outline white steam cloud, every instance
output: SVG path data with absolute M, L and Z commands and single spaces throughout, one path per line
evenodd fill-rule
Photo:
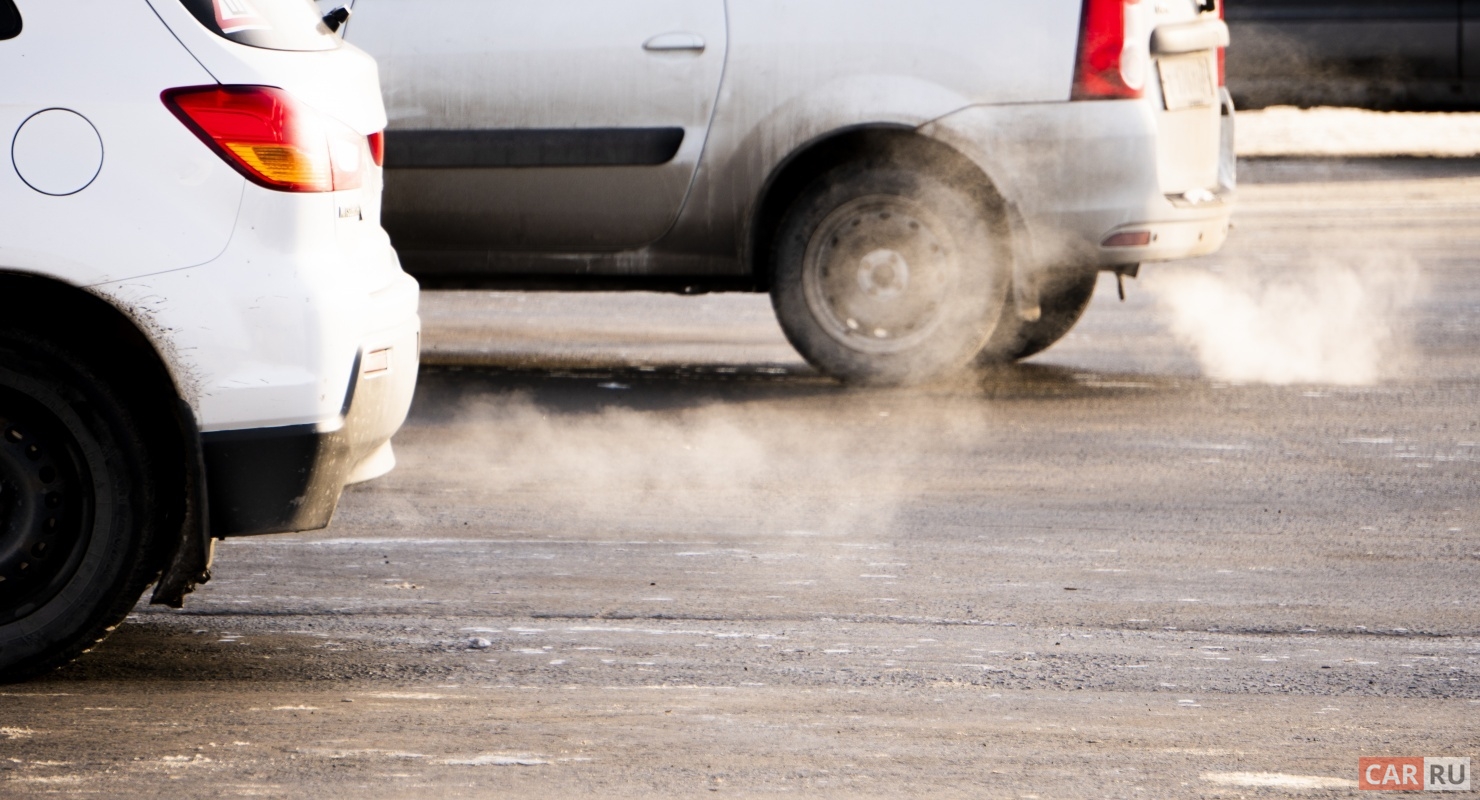
M 1238 383 L 1294 384 L 1371 385 L 1399 374 L 1405 362 L 1401 318 L 1419 297 L 1418 271 L 1411 263 L 1359 265 L 1327 263 L 1298 268 L 1236 268 L 1220 275 L 1191 267 L 1170 267 L 1149 271 L 1144 280 L 1168 318 L 1171 332 L 1194 351 L 1207 377 Z
M 906 498 L 906 474 L 931 447 L 979 438 L 985 430 L 980 411 L 956 415 L 940 409 L 950 401 L 888 393 L 855 396 L 839 407 L 777 407 L 778 401 L 698 405 L 688 408 L 642 409 L 622 405 L 620 390 L 614 390 L 614 403 L 606 408 L 565 411 L 541 405 L 519 391 L 459 403 L 451 427 L 411 426 L 401 436 L 429 439 L 426 447 L 406 448 L 403 475 L 419 474 L 418 452 L 436 453 L 426 472 L 440 474 L 437 490 L 454 492 L 458 502 L 495 508 L 560 524 L 591 524 L 604 529 L 661 529 L 686 518 L 695 526 L 733 530 L 796 530 L 833 533 L 878 533 L 889 529 Z

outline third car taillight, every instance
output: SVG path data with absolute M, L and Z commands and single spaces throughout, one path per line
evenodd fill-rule
M 1116 99 L 1129 99 L 1142 97 L 1150 68 L 1149 45 L 1149 24 L 1140 0 L 1084 0 L 1082 13 L 1080 38 L 1072 96 L 1073 100 Z
M 1219 48 L 1217 51 L 1217 70 L 1218 86 L 1226 86 L 1226 48 Z M 1215 0 L 1217 7 L 1218 15 L 1220 19 L 1225 19 L 1225 4 L 1224 0 Z
M 371 154 L 368 139 L 347 126 L 300 103 L 287 92 L 272 86 L 216 86 L 169 89 L 161 95 L 165 105 L 209 146 L 247 178 L 267 188 L 292 192 L 326 192 L 361 187 Z
M 377 166 L 383 166 L 384 162 L 385 142 L 385 135 L 383 131 L 370 133 L 367 138 L 372 159 Z

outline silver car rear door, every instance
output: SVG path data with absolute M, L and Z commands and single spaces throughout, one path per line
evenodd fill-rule
M 591 252 L 640 246 L 659 238 L 679 213 L 702 152 L 725 61 L 726 25 L 723 0 L 359 0 L 346 37 L 379 59 L 390 121 L 386 142 L 387 181 L 384 220 L 398 247 L 408 250 L 507 250 Z

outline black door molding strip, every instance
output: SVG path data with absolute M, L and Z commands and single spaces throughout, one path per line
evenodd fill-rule
M 514 129 L 477 130 L 389 130 L 385 136 L 385 165 L 387 169 L 442 169 L 622 166 L 654 166 L 668 163 L 674 158 L 684 139 L 684 129 L 677 127 L 642 128 Z

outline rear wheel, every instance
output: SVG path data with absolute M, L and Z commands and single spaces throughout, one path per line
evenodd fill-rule
M 120 623 L 155 576 L 150 551 L 152 488 L 144 447 L 125 408 L 105 384 L 72 354 L 27 335 L 0 331 L 0 682 L 23 680 L 62 665 L 99 641 Z
M 1040 318 L 1031 322 L 1023 320 L 1014 303 L 1006 303 L 992 335 L 977 357 L 978 363 L 984 365 L 1001 364 L 1029 357 L 1047 349 L 1068 333 L 1080 319 L 1092 299 L 1098 276 L 1096 271 L 1061 271 L 1045 275 L 1040 290 Z
M 963 368 L 986 341 L 999 314 L 1005 293 L 1008 258 L 996 222 L 972 193 L 924 172 L 891 165 L 851 164 L 830 171 L 806 187 L 782 219 L 773 248 L 772 301 L 782 328 L 795 348 L 820 371 L 845 382 L 876 385 L 898 385 L 922 382 Z

